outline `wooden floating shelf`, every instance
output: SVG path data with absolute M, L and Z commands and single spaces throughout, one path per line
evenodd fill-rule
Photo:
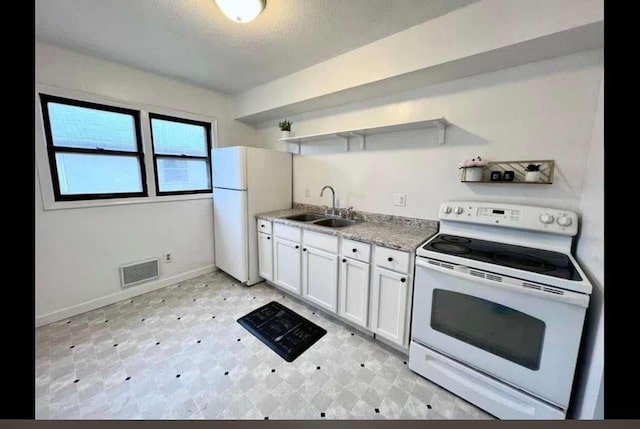
M 300 154 L 300 145 L 309 142 L 333 139 L 343 139 L 345 143 L 345 150 L 349 151 L 349 143 L 351 138 L 355 137 L 360 139 L 361 150 L 364 150 L 366 145 L 366 137 L 371 135 L 378 134 L 411 130 L 433 128 L 438 128 L 440 132 L 438 143 L 444 145 L 446 137 L 446 127 L 451 124 L 443 117 L 433 119 L 397 124 L 374 127 L 343 130 L 317 134 L 304 135 L 278 139 L 278 141 L 298 144 L 298 154 Z
M 461 183 L 505 184 L 515 184 L 538 185 L 544 184 L 549 185 L 553 183 L 555 168 L 555 160 L 521 160 L 519 161 L 497 161 L 489 162 L 483 171 L 483 176 L 481 181 L 466 180 L 466 169 L 462 169 L 461 176 Z M 540 178 L 535 182 L 527 182 L 525 178 L 526 174 L 526 166 L 529 164 L 540 164 Z M 503 180 L 491 181 L 491 171 L 499 171 L 504 178 L 504 171 L 514 171 L 514 181 L 507 181 Z

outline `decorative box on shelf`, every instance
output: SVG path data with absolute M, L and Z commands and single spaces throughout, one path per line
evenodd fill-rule
M 477 180 L 477 173 L 471 168 L 462 168 L 461 177 L 461 182 L 468 183 L 503 183 L 526 184 L 553 184 L 555 165 L 554 160 L 522 160 L 520 161 L 490 161 L 486 167 L 473 167 L 476 168 L 483 168 L 481 180 Z M 527 179 L 527 167 L 532 164 L 539 167 L 539 174 L 529 175 L 529 182 Z M 492 172 L 499 172 L 500 175 L 494 174 L 494 181 L 490 179 Z M 499 176 L 501 180 L 495 180 Z M 530 181 L 533 177 L 534 181 Z

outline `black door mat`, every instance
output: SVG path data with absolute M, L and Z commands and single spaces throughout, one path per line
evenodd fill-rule
M 272 301 L 240 318 L 236 321 L 289 363 L 293 361 L 323 336 L 327 333 L 327 331 L 276 301 Z

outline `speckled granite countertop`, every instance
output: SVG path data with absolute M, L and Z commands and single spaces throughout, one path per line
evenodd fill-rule
M 358 223 L 342 228 L 337 229 L 316 225 L 310 222 L 303 222 L 286 219 L 287 217 L 308 212 L 318 212 L 308 207 L 288 209 L 258 214 L 256 218 L 328 234 L 358 241 L 370 243 L 390 248 L 412 252 L 438 232 L 438 223 L 433 221 L 378 215 L 382 219 L 390 219 L 393 221 L 379 222 L 362 220 Z

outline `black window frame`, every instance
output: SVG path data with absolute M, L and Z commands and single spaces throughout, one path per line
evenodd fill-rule
M 77 201 L 130 198 L 148 197 L 148 192 L 141 127 L 140 111 L 98 103 L 79 100 L 47 94 L 39 93 L 43 118 L 45 137 L 54 193 L 55 201 Z M 48 108 L 50 102 L 130 115 L 133 116 L 137 151 L 124 151 L 108 149 L 97 149 L 66 147 L 54 145 Z M 79 194 L 61 194 L 56 157 L 56 153 L 75 153 L 97 155 L 135 156 L 138 160 L 140 171 L 140 176 L 142 190 L 138 192 L 126 192 Z
M 186 195 L 212 193 L 213 182 L 212 173 L 212 165 L 211 152 L 212 148 L 211 137 L 211 122 L 193 120 L 149 112 L 149 124 L 151 137 L 156 195 L 161 196 Z M 206 141 L 207 145 L 206 156 L 188 155 L 183 154 L 179 155 L 169 154 L 156 154 L 153 129 L 153 119 L 161 120 L 205 127 Z M 160 191 L 159 187 L 158 168 L 158 159 L 171 159 L 186 160 L 191 159 L 206 160 L 208 164 L 209 188 L 205 189 L 174 191 Z

